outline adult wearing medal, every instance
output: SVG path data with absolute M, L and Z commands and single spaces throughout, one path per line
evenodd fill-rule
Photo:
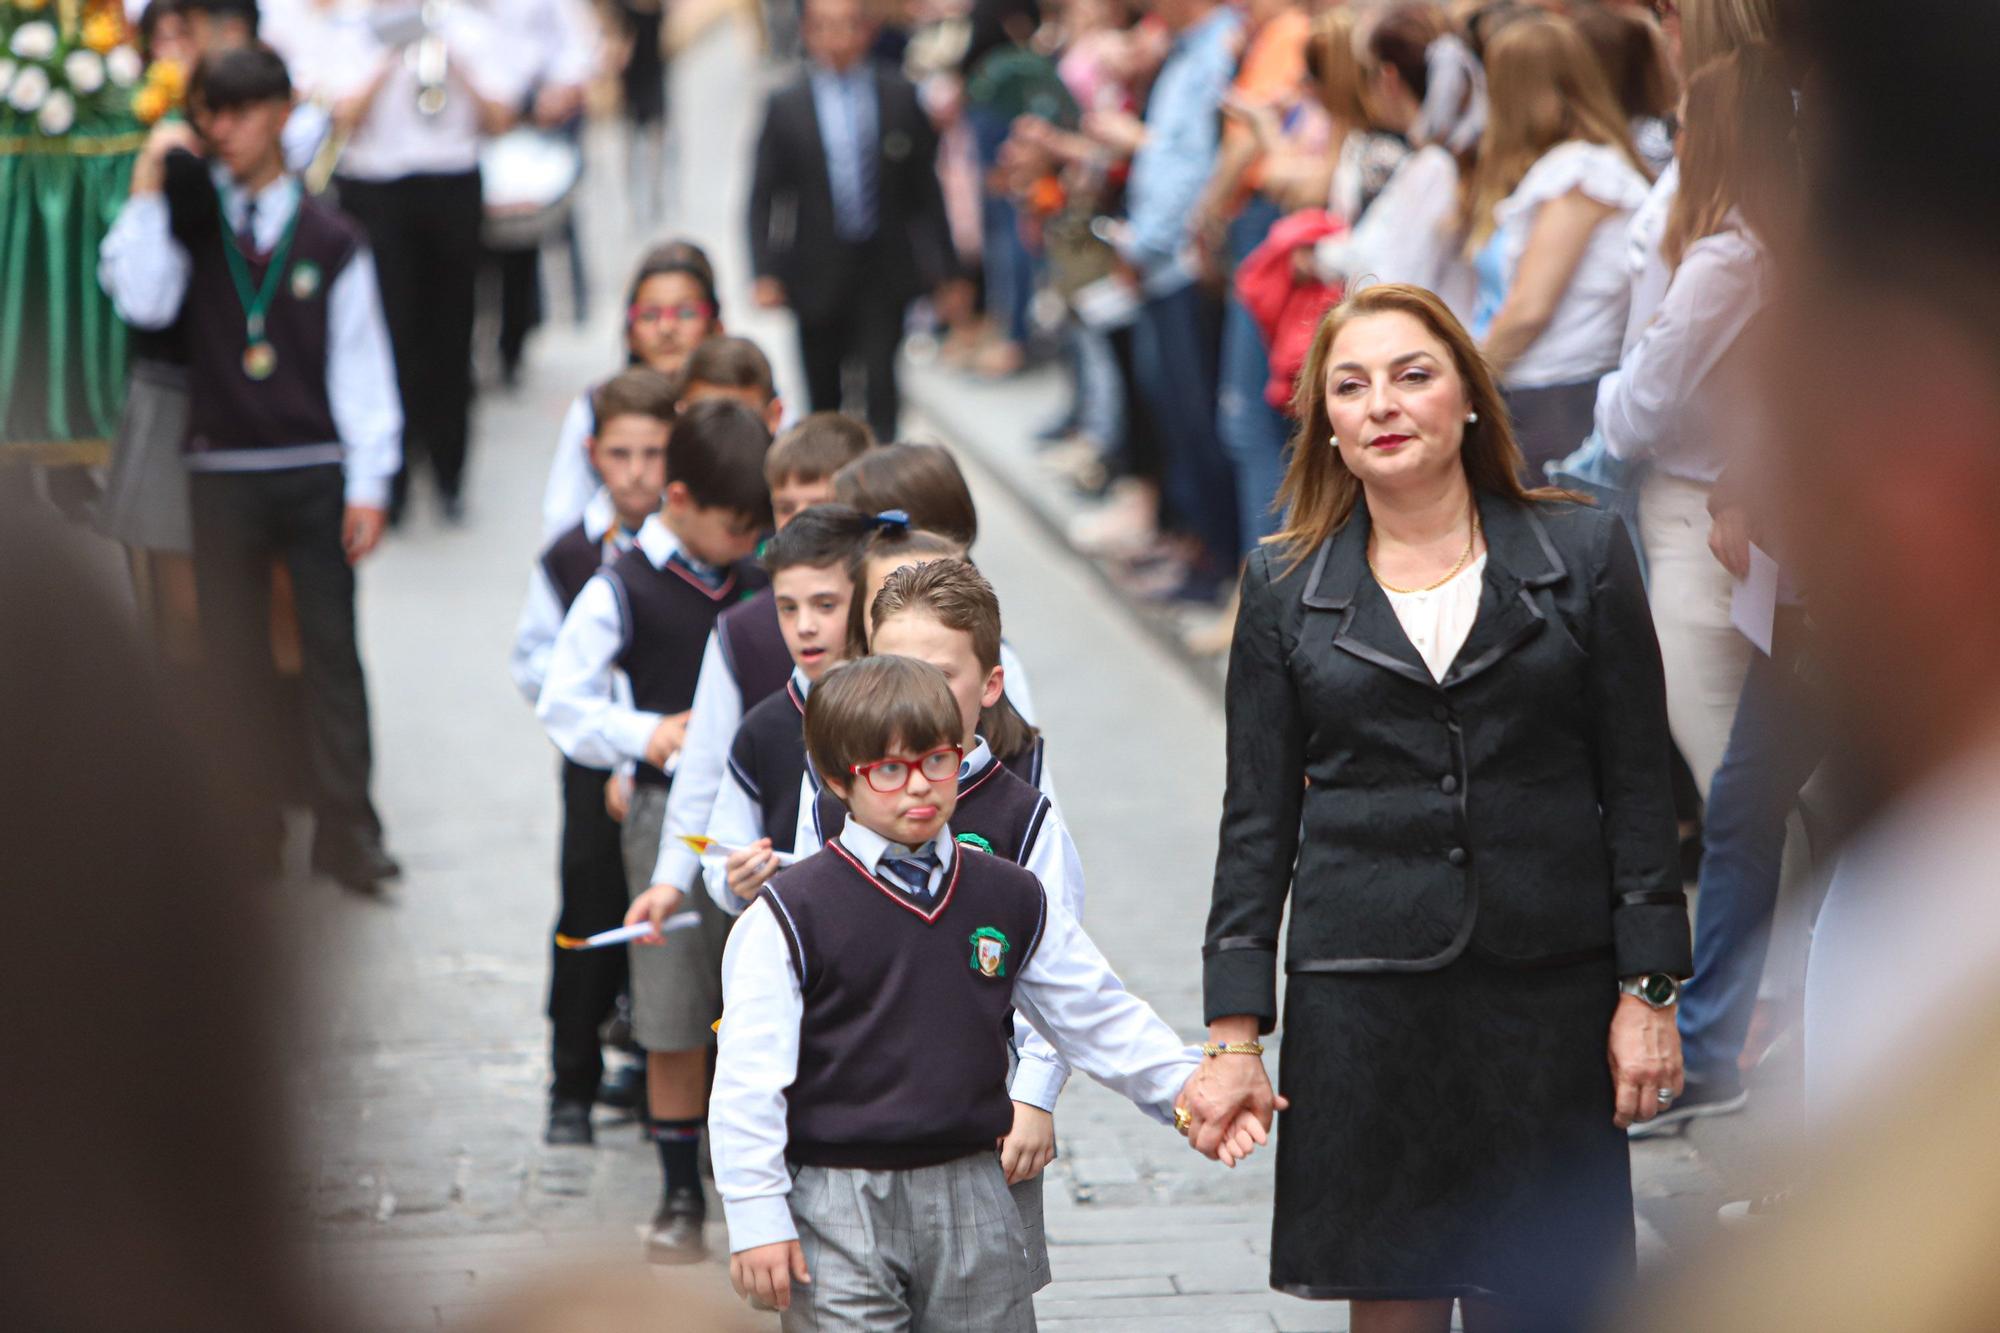
M 1233 1154 L 1230 1128 L 1245 1109 L 1267 1117 L 1275 1101 L 1256 1040 L 1278 1023 L 1279 922 L 1290 904 L 1271 1286 L 1307 1299 L 1349 1300 L 1356 1333 L 1445 1333 L 1462 1301 L 1467 1331 L 1571 1328 L 1599 1285 L 1631 1274 L 1635 1233 L 1626 1127 L 1668 1106 L 1682 1084 L 1672 1001 L 1692 962 L 1678 866 L 1662 666 L 1634 552 L 1616 516 L 1518 483 L 1522 458 L 1492 374 L 1464 329 L 1431 292 L 1381 284 L 1355 293 L 1320 324 L 1298 385 L 1284 528 L 1247 562 L 1227 684 L 1227 782 L 1205 957 L 1205 1007 L 1214 1049 L 1184 1095 L 1191 1143 L 1203 1152 Z
M 390 480 L 400 467 L 402 417 L 374 267 L 357 225 L 309 197 L 285 166 L 281 138 L 293 100 L 284 62 L 265 46 L 209 54 L 197 67 L 187 90 L 192 125 L 157 126 L 133 169 L 131 192 L 101 250 L 99 278 L 123 318 L 138 328 L 164 328 L 180 318 L 188 336 L 190 420 L 186 444 L 197 592 L 203 641 L 217 687 L 253 747 L 250 788 L 265 794 L 286 789 L 277 776 L 299 758 L 270 750 L 276 701 L 269 650 L 269 569 L 283 559 L 295 587 L 302 646 L 315 826 L 313 867 L 358 890 L 396 875 L 369 792 L 372 759 L 366 691 L 356 638 L 354 565 L 375 547 L 386 525 Z M 206 152 L 219 206 L 179 226 L 163 189 L 165 156 L 176 147 Z M 279 823 L 274 805 L 248 834 L 275 849 Z

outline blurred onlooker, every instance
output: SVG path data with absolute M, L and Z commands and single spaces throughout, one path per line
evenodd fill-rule
M 1613 94 L 1627 119 L 1635 149 L 1654 174 L 1664 169 L 1674 156 L 1674 133 L 1672 121 L 1677 95 L 1666 59 L 1663 41 L 1654 23 L 1632 9 L 1597 5 L 1579 7 L 1572 19 L 1597 58 Z
M 1570 453 L 1589 433 L 1598 379 L 1618 363 L 1629 297 L 1624 255 L 1626 223 L 1649 191 L 1650 178 L 1631 143 L 1628 127 L 1589 48 L 1570 22 L 1533 13 L 1510 21 L 1491 37 L 1485 56 L 1489 111 L 1478 163 L 1463 194 L 1463 220 L 1480 280 L 1473 330 L 1501 380 L 1527 466 L 1537 476 L 1544 462 Z

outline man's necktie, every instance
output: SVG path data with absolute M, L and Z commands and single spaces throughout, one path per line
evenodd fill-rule
M 879 871 L 901 884 L 913 896 L 928 898 L 933 894 L 930 886 L 931 874 L 940 866 L 940 859 L 934 851 L 927 849 L 907 856 L 884 856 L 878 864 Z
M 259 253 L 256 237 L 257 198 L 253 195 L 246 197 L 242 222 L 237 239 L 240 250 L 247 257 L 253 257 Z

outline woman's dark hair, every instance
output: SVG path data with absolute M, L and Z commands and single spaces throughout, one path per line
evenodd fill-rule
M 977 536 L 976 510 L 966 480 L 949 450 L 936 444 L 896 443 L 869 451 L 839 471 L 834 478 L 838 499 L 869 515 L 899 509 L 907 515 L 910 526 L 950 537 L 968 552 Z
M 959 62 L 961 75 L 972 76 L 985 57 L 1017 40 L 1016 31 L 1025 26 L 1023 40 L 1041 26 L 1042 14 L 1038 0 L 974 0 L 970 16 L 970 32 L 965 52 Z
M 252 45 L 212 52 L 200 59 L 189 81 L 186 97 L 188 107 L 211 113 L 271 101 L 291 101 L 293 87 L 282 58 L 267 46 Z
M 151 0 L 140 15 L 137 26 L 140 53 L 150 58 L 158 26 L 167 17 L 182 15 L 186 12 L 179 0 Z
M 1572 21 L 1595 54 L 1614 95 L 1628 119 L 1668 116 L 1673 110 L 1674 98 L 1669 71 L 1657 32 L 1650 23 L 1626 11 L 1599 4 L 1582 7 L 1573 13 Z
M 805 704 L 804 735 L 809 758 L 822 778 L 845 787 L 855 780 L 852 767 L 879 759 L 900 743 L 914 756 L 937 747 L 959 743 L 963 726 L 955 698 L 942 671 L 927 663 L 904 657 L 870 657 L 835 665 L 812 689 Z
M 1368 51 L 1374 62 L 1394 69 L 1420 104 L 1426 96 L 1429 88 L 1427 53 L 1429 46 L 1446 30 L 1444 16 L 1437 5 L 1420 0 L 1395 5 L 1383 15 L 1369 32 Z
M 682 388 L 697 383 L 723 388 L 759 390 L 767 404 L 776 397 L 774 375 L 767 357 L 753 341 L 739 336 L 719 335 L 703 340 L 689 356 L 681 372 Z
M 769 490 L 764 479 L 763 462 L 771 437 L 762 420 L 751 409 L 733 399 L 717 398 L 696 402 L 678 416 L 668 441 L 666 483 L 684 485 L 697 506 L 732 511 L 767 527 L 772 520 Z
M 854 560 L 872 528 L 867 517 L 847 505 L 823 503 L 802 510 L 770 539 L 760 559 L 764 569 L 772 575 L 796 567 L 826 568 L 838 565 L 852 576 Z

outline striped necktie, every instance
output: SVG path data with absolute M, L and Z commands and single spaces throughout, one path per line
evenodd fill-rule
M 667 563 L 676 566 L 712 591 L 720 589 L 728 576 L 728 570 L 696 560 L 677 550 L 669 554 Z
M 921 851 L 905 856 L 884 856 L 878 864 L 878 871 L 898 883 L 913 896 L 928 898 L 932 896 L 931 875 L 942 864 L 936 852 L 927 847 Z

